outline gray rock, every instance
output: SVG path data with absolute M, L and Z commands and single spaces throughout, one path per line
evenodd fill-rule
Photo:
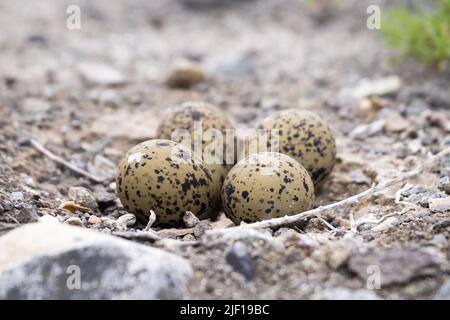
M 441 167 L 443 167 L 445 169 L 449 169 L 450 171 L 450 156 L 445 156 L 447 157 L 442 158 L 440 162 Z
M 429 202 L 429 209 L 433 212 L 443 212 L 450 211 L 450 196 L 448 197 L 442 198 L 438 198 L 430 199 Z
M 440 233 L 438 234 L 436 234 L 431 241 L 431 243 L 440 246 L 445 246 L 448 242 L 448 241 L 444 234 Z
M 98 205 L 95 196 L 87 189 L 83 187 L 71 187 L 69 190 L 68 195 L 69 199 L 82 206 L 90 209 L 94 211 L 98 209 Z
M 192 273 L 189 261 L 167 252 L 78 227 L 63 225 L 53 221 L 44 221 L 17 228 L 0 238 L 0 299 L 173 299 L 186 297 L 186 284 Z
M 450 279 L 447 279 L 444 283 L 440 288 L 436 294 L 434 298 L 440 300 L 450 300 Z
M 187 228 L 191 228 L 194 227 L 200 223 L 200 221 L 192 212 L 188 211 L 184 214 L 183 219 L 184 223 Z
M 439 190 L 446 192 L 448 194 L 450 194 L 450 178 L 449 176 L 445 176 L 441 178 L 438 185 Z
M 101 205 L 107 205 L 112 204 L 117 197 L 115 193 L 113 192 L 108 192 L 105 187 L 99 185 L 95 187 L 94 194 L 98 204 Z
M 379 300 L 380 298 L 373 290 L 363 289 L 359 289 L 353 290 L 348 288 L 340 287 L 332 288 L 326 289 L 314 294 L 310 299 L 317 300 Z
M 12 215 L 15 219 L 21 223 L 24 223 L 37 222 L 39 216 L 34 206 L 28 205 L 26 205 L 21 208 L 13 211 Z
M 446 136 L 446 138 L 445 136 L 441 143 L 442 146 L 445 147 L 450 145 L 450 136 Z
M 371 179 L 365 174 L 363 170 L 359 169 L 354 169 L 356 170 L 352 170 L 349 174 L 350 177 L 352 182 L 358 184 L 365 185 L 369 185 L 372 183 L 372 179 Z
M 416 186 L 412 186 L 406 189 L 402 190 L 401 195 L 402 196 L 408 198 L 413 195 L 425 193 L 426 191 L 423 187 L 415 185 Z
M 83 224 L 82 220 L 78 217 L 69 217 L 65 222 L 65 223 L 75 226 L 82 226 Z
M 379 268 L 380 274 L 380 283 L 382 288 L 390 285 L 406 283 L 413 279 L 424 276 L 435 274 L 439 269 L 438 261 L 431 255 L 425 251 L 411 248 L 393 248 L 395 249 L 381 250 L 371 249 L 363 253 L 356 253 L 352 254 L 348 262 L 348 268 L 364 280 L 366 280 L 373 275 L 373 266 Z
M 206 236 L 204 240 L 207 242 L 220 242 L 227 243 L 239 241 L 251 246 L 253 244 L 257 241 L 262 241 L 273 249 L 278 252 L 282 252 L 285 248 L 283 243 L 277 239 L 273 238 L 269 230 L 265 229 L 260 229 L 258 230 L 250 228 L 227 228 L 225 229 L 214 229 L 206 231 Z
M 345 110 L 342 112 L 348 113 L 349 110 L 355 109 L 357 108 L 359 104 L 359 100 L 354 97 L 345 90 L 342 90 L 327 100 L 327 104 L 336 109 L 340 109 Z
M 424 111 L 429 109 L 429 105 L 421 100 L 419 99 L 413 99 L 411 103 L 403 105 L 400 106 L 401 112 L 407 116 L 409 117 L 418 116 Z
M 239 241 L 231 245 L 226 253 L 225 258 L 228 264 L 231 265 L 234 270 L 235 271 L 242 274 L 247 280 L 252 280 L 255 276 L 255 266 L 252 258 L 245 244 Z
M 20 203 L 24 201 L 24 196 L 22 192 L 12 192 L 11 195 L 11 200 L 15 203 Z
M 411 187 L 401 192 L 402 199 L 412 203 L 418 204 L 425 207 L 428 207 L 431 199 L 445 198 L 446 194 L 444 192 L 438 191 L 433 190 L 429 191 L 420 186 L 411 186 Z
M 450 107 L 450 96 L 448 92 L 448 87 L 442 88 L 438 86 L 435 86 L 430 90 L 429 95 L 429 101 L 431 105 L 438 108 L 442 108 L 449 109 Z

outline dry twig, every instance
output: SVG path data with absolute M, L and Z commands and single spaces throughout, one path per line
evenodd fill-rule
M 354 216 L 352 213 L 349 213 L 350 229 L 352 232 L 356 234 L 358 232 Z
M 402 174 L 398 177 L 380 184 L 360 193 L 329 205 L 323 206 L 301 213 L 295 215 L 276 218 L 248 224 L 242 226 L 232 227 L 235 228 L 272 228 L 295 223 L 318 215 L 326 211 L 349 205 L 353 205 L 363 199 L 369 198 L 381 191 L 393 186 L 404 182 L 418 175 L 433 166 L 443 158 L 450 154 L 450 147 L 448 147 L 443 150 L 429 159 L 412 171 Z
M 156 220 L 156 215 L 154 211 L 152 210 L 150 210 L 150 213 L 149 220 L 145 228 L 143 229 L 146 231 L 151 230 L 152 225 L 153 225 Z
M 379 225 L 383 222 L 392 217 L 399 216 L 409 211 L 407 210 L 405 211 L 392 213 L 384 216 L 379 219 L 375 220 L 360 221 L 356 223 L 356 228 L 359 229 L 362 225 L 369 224 Z M 372 226 L 371 230 L 373 228 Z
M 22 224 L 14 217 L 8 213 L 5 214 L 5 215 L 18 225 Z
M 317 218 L 328 228 L 333 231 L 337 232 L 341 231 L 341 230 L 335 227 L 328 222 L 319 215 L 316 215 Z
M 101 183 L 106 182 L 105 179 L 96 176 L 72 164 L 60 157 L 56 155 L 47 149 L 40 143 L 34 139 L 30 139 L 30 144 L 37 150 L 46 156 L 53 161 L 57 163 L 66 167 L 74 172 L 86 177 L 97 183 Z
M 116 231 L 112 232 L 113 235 L 130 240 L 151 241 L 156 241 L 161 239 L 162 238 L 155 233 L 157 232 L 151 231 L 141 231 L 137 230 L 139 231 Z

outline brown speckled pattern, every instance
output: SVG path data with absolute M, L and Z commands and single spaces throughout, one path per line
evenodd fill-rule
M 274 129 L 279 129 L 279 152 L 288 155 L 298 161 L 308 170 L 315 185 L 316 191 L 320 188 L 333 169 L 336 159 L 336 146 L 334 137 L 329 127 L 318 115 L 313 112 L 293 109 L 286 109 L 264 119 L 259 127 L 269 130 Z
M 154 211 L 157 219 L 154 225 L 173 226 L 183 226 L 182 217 L 186 211 L 191 211 L 202 219 L 212 216 L 213 198 L 211 191 L 212 182 L 211 175 L 199 159 L 194 160 L 194 156 L 188 148 L 169 140 L 156 139 L 143 142 L 130 149 L 122 158 L 119 164 L 116 185 L 118 195 L 122 203 L 127 210 L 137 215 L 139 219 L 145 223 L 148 219 L 150 210 Z
M 232 124 L 222 113 L 218 108 L 210 104 L 202 102 L 188 102 L 170 109 L 163 115 L 157 130 L 157 137 L 161 139 L 170 139 L 173 132 L 177 129 L 185 129 L 191 132 L 191 138 L 194 142 L 194 122 L 202 120 L 202 130 L 205 131 L 209 129 L 216 129 L 222 132 L 225 143 L 225 130 L 234 128 Z M 220 206 L 220 190 L 226 175 L 233 165 L 221 164 L 222 160 L 214 162 L 215 161 L 203 158 L 206 167 L 211 171 L 213 182 L 213 188 L 217 201 L 217 206 Z M 205 141 L 204 136 L 202 140 L 202 153 L 207 154 L 208 147 L 212 151 L 214 147 L 210 140 Z M 227 152 L 223 146 L 224 154 Z M 234 149 L 230 152 L 234 153 Z
M 312 208 L 315 199 L 313 182 L 305 168 L 295 160 L 283 154 L 270 152 L 261 152 L 240 160 L 229 172 L 222 187 L 222 200 L 225 213 L 234 223 L 238 224 L 242 221 L 247 222 L 254 222 L 282 216 L 296 214 Z

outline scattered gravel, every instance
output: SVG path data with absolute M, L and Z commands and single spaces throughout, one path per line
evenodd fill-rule
M 221 214 L 219 221 L 199 221 L 187 215 L 184 229 L 146 228 L 122 207 L 115 193 L 116 164 L 124 152 L 137 143 L 155 136 L 159 118 L 167 108 L 192 99 L 213 103 L 233 119 L 238 128 L 256 127 L 264 117 L 287 107 L 313 110 L 329 123 L 337 139 L 338 159 L 330 179 L 316 197 L 315 207 L 339 201 L 412 169 L 449 144 L 450 102 L 448 76 L 412 62 L 391 64 L 392 53 L 381 44 L 376 33 L 364 27 L 367 5 L 378 4 L 383 8 L 403 1 L 341 1 L 336 10 L 306 9 L 303 1 L 271 0 L 167 0 L 121 2 L 77 0 L 82 12 L 82 30 L 65 29 L 65 2 L 50 0 L 29 3 L 21 0 L 4 2 L 0 11 L 0 169 L 0 298 L 95 298 L 294 299 L 423 299 L 448 298 L 450 249 L 450 218 L 448 209 L 450 157 L 405 185 L 396 186 L 367 200 L 279 230 L 225 229 L 233 224 Z M 53 153 L 104 181 L 97 184 L 48 159 L 29 146 L 32 137 Z M 82 284 L 97 290 L 65 291 L 67 263 L 81 266 Z M 371 266 L 380 266 L 380 288 L 370 289 L 375 271 Z M 42 228 L 41 220 L 55 220 L 56 226 Z M 4 266 L 18 257 L 17 265 Z

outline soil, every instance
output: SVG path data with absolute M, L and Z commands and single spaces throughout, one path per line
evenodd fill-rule
M 380 32 L 366 28 L 367 6 L 379 4 L 383 11 L 400 1 L 342 1 L 334 8 L 324 10 L 295 0 L 135 1 L 48 1 L 9 1 L 0 3 L 0 182 L 0 234 L 45 215 L 56 216 L 62 221 L 77 215 L 84 227 L 111 233 L 113 228 L 88 223 L 90 215 L 115 219 L 126 213 L 114 193 L 115 166 L 123 153 L 137 143 L 153 137 L 160 115 L 169 107 L 190 100 L 200 100 L 215 104 L 241 128 L 254 127 L 263 117 L 285 108 L 302 108 L 315 111 L 330 124 L 337 139 L 338 162 L 328 182 L 317 195 L 316 206 L 333 203 L 414 168 L 430 156 L 450 145 L 450 74 L 448 70 L 437 71 L 413 61 L 397 62 L 395 54 L 382 43 Z M 194 276 L 189 287 L 191 298 L 198 299 L 268 298 L 273 299 L 326 298 L 329 292 L 337 299 L 347 292 L 358 298 L 433 298 L 443 283 L 449 279 L 450 237 L 450 210 L 430 210 L 430 199 L 447 198 L 445 183 L 450 171 L 450 160 L 448 156 L 431 170 L 408 182 L 385 191 L 366 201 L 326 213 L 322 217 L 331 227 L 318 218 L 310 219 L 300 226 L 259 232 L 242 238 L 251 266 L 243 272 L 226 258 L 235 250 L 231 242 L 218 236 L 209 244 L 203 229 L 217 228 L 218 222 L 202 222 L 197 233 L 176 237 L 186 242 L 182 245 L 144 241 L 148 245 L 162 247 L 185 257 L 193 264 Z M 197 64 L 205 75 L 203 80 L 186 88 L 171 88 L 164 79 L 181 60 Z M 84 187 L 93 192 L 99 205 L 95 212 L 69 212 L 58 207 L 68 199 L 69 187 Z M 401 80 L 401 85 L 374 97 L 356 98 L 349 94 L 365 79 L 385 81 L 393 76 Z M 98 183 L 51 160 L 33 147 L 30 139 L 37 141 L 54 153 L 76 166 L 105 179 L 106 183 Z M 381 263 L 381 289 L 369 290 L 363 264 Z M 66 28 L 67 6 L 75 4 L 81 8 L 81 30 Z M 404 252 L 400 262 L 390 258 L 392 250 Z M 391 264 L 403 264 L 418 268 L 394 269 Z M 145 228 L 137 223 L 130 230 Z M 94 68 L 106 65 L 108 70 Z

